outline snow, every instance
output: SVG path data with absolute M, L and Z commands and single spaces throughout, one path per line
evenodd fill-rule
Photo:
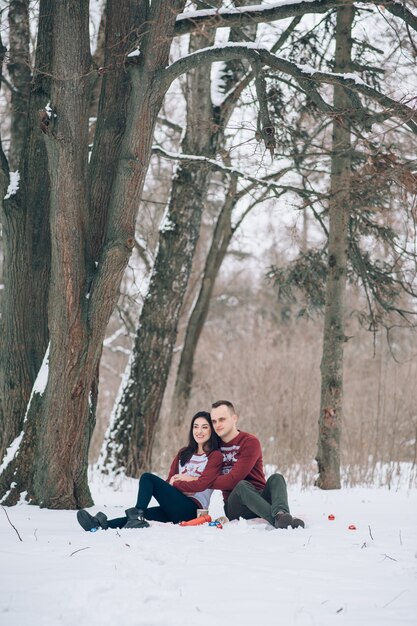
M 89 20 L 90 42 L 92 54 L 96 52 L 99 30 L 101 17 L 103 9 L 103 0 L 90 0 L 89 13 L 90 13 Z
M 238 14 L 245 13 L 249 11 L 254 11 L 261 12 L 285 6 L 289 6 L 313 2 L 316 0 L 280 0 L 275 2 L 265 2 L 262 4 L 246 5 L 241 7 L 237 7 L 220 9 L 210 9 L 194 11 L 190 11 L 180 14 L 177 18 L 177 22 L 187 19 L 193 19 L 205 17 L 212 17 L 224 14 Z M 220 25 L 217 27 L 221 27 L 221 23 Z
M 6 450 L 1 464 L 0 465 L 0 474 L 2 474 L 8 466 L 13 459 L 18 450 L 23 437 L 24 431 L 23 433 L 23 429 L 20 434 L 17 436 Z
M 353 73 L 322 72 L 318 70 L 312 66 L 307 64 L 295 64 L 302 72 L 310 75 L 314 75 L 315 73 L 319 73 L 324 74 L 329 77 L 335 76 L 336 77 L 341 77 L 348 80 L 352 80 L 355 84 L 367 86 L 366 82 L 362 80 L 359 76 Z
M 295 6 L 299 4 L 307 4 L 316 1 L 314 0 L 279 0 L 274 2 L 265 2 L 261 4 L 238 7 L 218 9 L 218 8 L 192 11 L 188 11 L 178 15 L 177 19 L 177 23 L 189 19 L 194 20 L 198 18 L 221 16 L 226 14 L 228 15 L 246 13 L 249 11 L 263 12 L 282 7 L 288 7 Z M 393 4 L 404 6 L 403 0 L 395 0 Z M 411 5 L 406 8 L 414 15 Z M 216 28 L 223 28 L 220 21 Z
M 0 571 L 0 621 L 3 626 L 56 626 L 60 625 L 105 626 L 121 623 L 125 626 L 218 626 L 263 624 L 297 626 L 362 626 L 415 625 L 417 612 L 417 557 L 417 490 L 393 490 L 361 487 L 336 491 L 320 491 L 314 487 L 302 492 L 298 487 L 289 487 L 291 510 L 306 521 L 306 529 L 275 530 L 259 520 L 233 522 L 220 529 L 208 526 L 186 527 L 153 523 L 149 529 L 87 533 L 78 526 L 74 511 L 54 511 L 23 504 L 0 511 L 0 547 L 3 565 Z M 119 515 L 135 502 L 137 481 L 125 479 L 116 492 L 95 477 L 91 485 L 96 504 L 90 511 L 104 510 L 109 517 Z M 220 494 L 216 491 L 209 512 L 214 516 L 222 513 Z M 357 530 L 348 530 L 353 523 Z
M 5 197 L 4 195 L 4 200 L 8 199 L 17 193 L 18 189 L 19 189 L 20 175 L 19 171 L 13 171 L 11 172 L 10 173 L 10 178 L 8 187 Z
M 133 359 L 133 352 L 131 350 L 127 364 L 121 378 L 117 396 L 114 403 L 108 426 L 106 430 L 97 465 L 99 469 L 103 467 L 108 453 L 108 449 L 112 451 L 113 454 L 117 452 L 118 445 L 112 437 L 115 424 L 119 418 L 122 410 L 121 399 L 128 384 L 130 377 Z M 106 465 L 106 470 L 110 472 L 114 467 L 114 454 L 113 457 Z
M 45 107 L 45 109 L 44 109 L 49 118 L 50 119 L 54 118 L 55 119 L 57 118 L 57 114 L 53 112 L 52 106 L 50 101 L 49 100 Z
M 42 395 L 45 390 L 48 378 L 49 366 L 49 356 L 50 344 L 48 344 L 41 367 L 36 378 L 27 407 L 24 419 L 24 424 L 26 421 L 34 394 Z M 0 465 L 0 475 L 1 475 L 18 453 L 20 445 L 23 439 L 24 431 L 22 430 L 20 434 L 16 437 L 7 449 Z M 10 489 L 0 501 L 0 503 L 6 500 Z
M 170 216 L 168 211 L 166 211 L 162 220 L 161 223 L 159 230 L 160 233 L 164 233 L 168 232 L 175 231 L 176 227 L 175 223 L 172 220 Z
M 48 379 L 49 373 L 49 358 L 50 344 L 48 344 L 43 360 L 42 364 L 34 384 L 31 396 L 29 403 L 31 402 L 33 394 L 37 394 L 42 395 L 45 391 Z

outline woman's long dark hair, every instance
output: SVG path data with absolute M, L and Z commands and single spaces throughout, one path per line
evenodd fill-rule
M 208 455 L 214 450 L 220 449 L 219 448 L 220 441 L 213 428 L 211 420 L 210 413 L 203 411 L 198 411 L 193 417 L 191 421 L 189 433 L 188 444 L 186 447 L 180 450 L 179 459 L 182 466 L 189 461 L 192 456 L 198 449 L 198 445 L 194 438 L 193 433 L 194 422 L 198 418 L 204 418 L 209 424 L 211 431 L 210 439 L 204 443 L 203 448 Z

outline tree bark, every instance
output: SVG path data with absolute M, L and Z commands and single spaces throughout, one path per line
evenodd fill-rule
M 177 372 L 171 410 L 172 419 L 178 427 L 182 423 L 187 411 L 193 377 L 194 358 L 199 339 L 206 320 L 216 278 L 223 262 L 229 245 L 234 232 L 232 228 L 231 219 L 233 209 L 235 205 L 236 184 L 237 180 L 233 177 L 230 184 L 227 196 L 217 219 L 212 241 L 206 260 L 201 284 L 197 298 L 188 321 L 179 364 Z
M 47 317 L 47 300 L 50 264 L 49 203 L 49 178 L 47 168 L 47 156 L 43 137 L 39 127 L 38 111 L 44 107 L 50 98 L 50 84 L 52 49 L 52 35 L 51 0 L 42 0 L 39 9 L 39 21 L 35 67 L 29 99 L 26 127 L 25 148 L 21 155 L 19 190 L 2 203 L 2 220 L 4 240 L 4 284 L 0 330 L 2 345 L 0 353 L 0 393 L 2 409 L 0 413 L 0 459 L 6 449 L 21 431 L 29 397 L 46 349 L 48 340 Z M 3 171 L 8 173 L 9 166 L 3 154 Z M 11 136 L 20 143 L 18 131 Z
M 8 158 L 10 170 L 14 171 L 18 169 L 25 142 L 27 123 L 27 104 L 29 95 L 31 79 L 30 55 L 29 46 L 30 39 L 29 20 L 29 0 L 10 0 L 8 16 L 9 20 L 9 46 L 10 60 L 7 66 L 13 88 L 11 99 L 12 115 L 10 134 L 10 149 Z
M 336 117 L 333 122 L 331 180 L 329 212 L 328 271 L 326 286 L 326 294 L 322 359 L 321 364 L 321 398 L 317 460 L 319 473 L 317 484 L 321 489 L 340 489 L 340 442 L 343 411 L 343 354 L 345 339 L 344 324 L 348 237 L 348 225 L 350 210 L 351 148 L 351 126 L 349 118 L 349 110 L 351 103 L 344 89 L 336 85 L 334 89 L 334 106 L 339 110 L 345 110 L 345 115 Z M 342 6 L 337 9 L 335 64 L 335 72 L 349 72 L 351 67 L 352 29 L 355 9 L 351 6 Z

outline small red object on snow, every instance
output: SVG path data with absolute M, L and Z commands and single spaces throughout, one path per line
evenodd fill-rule
M 336 517 L 332 514 L 329 514 L 328 516 L 328 520 L 333 521 L 335 518 Z
M 348 526 L 348 529 L 351 530 L 356 530 L 356 528 L 357 530 L 356 525 L 352 524 Z
M 181 526 L 192 526 L 201 525 L 207 522 L 211 522 L 212 520 L 211 516 L 207 514 L 187 521 L 183 521 L 178 524 Z

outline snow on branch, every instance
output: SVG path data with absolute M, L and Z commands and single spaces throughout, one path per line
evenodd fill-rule
M 268 50 L 255 43 L 243 43 L 225 43 L 202 49 L 185 56 L 176 61 L 163 71 L 161 80 L 166 82 L 166 89 L 172 81 L 182 74 L 204 63 L 224 62 L 240 58 L 245 59 L 255 68 L 261 64 L 295 78 L 299 83 L 302 89 L 306 91 L 322 111 L 340 114 L 347 113 L 335 109 L 325 102 L 316 89 L 320 84 L 338 84 L 352 91 L 361 93 L 377 103 L 389 114 L 385 117 L 396 117 L 408 125 L 411 130 L 417 134 L 417 111 L 406 103 L 397 101 L 368 85 L 358 76 L 352 73 L 343 74 L 319 71 L 308 65 L 298 64 L 273 54 Z M 362 108 L 356 112 L 362 122 L 365 113 Z
M 195 163 L 207 166 L 216 171 L 236 176 L 249 183 L 252 190 L 254 186 L 260 186 L 281 192 L 283 191 L 291 191 L 299 194 L 308 195 L 310 194 L 320 196 L 321 194 L 313 191 L 309 192 L 290 185 L 281 185 L 275 181 L 290 171 L 292 171 L 292 167 L 288 167 L 264 177 L 253 177 L 235 168 L 224 165 L 212 159 L 202 156 L 190 155 L 170 152 L 165 150 L 159 146 L 155 145 L 152 148 L 152 153 L 157 154 L 167 159 L 189 163 Z
M 155 145 L 152 148 L 152 153 L 157 154 L 167 159 L 184 162 L 185 163 L 196 163 L 207 166 L 216 171 L 222 172 L 226 174 L 232 174 L 248 182 L 261 184 L 273 188 L 279 187 L 281 190 L 281 186 L 274 182 L 267 181 L 263 181 L 262 178 L 256 178 L 232 167 L 226 166 L 212 159 L 203 156 L 191 155 L 170 152 L 165 150 L 159 146 Z M 289 170 L 287 168 L 282 174 Z
M 316 13 L 324 13 L 345 4 L 354 4 L 355 0 L 279 0 L 268 4 L 239 7 L 231 9 L 215 9 L 185 12 L 177 17 L 175 31 L 176 36 L 182 35 L 196 31 L 203 31 L 209 28 L 223 28 L 230 27 L 237 28 L 260 23 L 271 22 L 293 17 Z M 383 7 L 386 11 L 403 20 L 407 25 L 417 32 L 417 15 L 405 6 L 405 2 L 400 0 L 362 0 L 361 5 L 369 4 Z

